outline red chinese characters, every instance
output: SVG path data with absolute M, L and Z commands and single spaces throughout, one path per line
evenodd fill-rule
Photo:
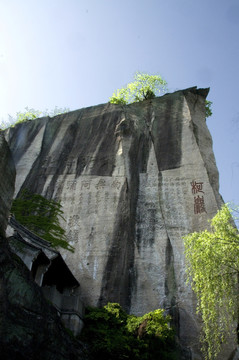
M 206 213 L 205 203 L 204 200 L 204 196 L 196 195 L 198 196 L 194 196 L 194 214 L 200 214 L 205 212 Z M 203 193 L 204 195 L 203 186 L 203 182 L 199 182 L 193 181 L 191 182 L 191 186 L 192 194 L 194 194 L 195 195 L 199 193 Z
M 197 194 L 198 192 L 205 193 L 202 191 L 203 187 L 203 182 L 199 182 L 193 181 L 191 182 L 192 192 L 193 194 Z

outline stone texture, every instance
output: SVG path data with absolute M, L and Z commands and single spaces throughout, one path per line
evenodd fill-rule
M 142 314 L 163 306 L 173 315 L 180 343 L 185 350 L 185 358 L 201 359 L 199 348 L 199 333 L 200 323 L 195 314 L 196 300 L 190 288 L 185 282 L 185 270 L 184 247 L 182 237 L 189 232 L 201 230 L 208 226 L 208 219 L 213 217 L 222 203 L 219 192 L 218 173 L 212 149 L 212 142 L 205 120 L 205 99 L 209 89 L 190 88 L 147 101 L 126 106 L 107 104 L 87 108 L 50 118 L 39 119 L 20 124 L 9 130 L 6 136 L 13 154 L 17 171 L 16 194 L 24 188 L 61 201 L 66 221 L 61 224 L 66 228 L 68 240 L 75 248 L 74 254 L 65 251 L 63 255 L 66 262 L 80 283 L 83 300 L 86 305 L 103 305 L 109 301 L 118 302 L 131 313 Z M 220 359 L 227 359 L 227 349 Z
M 0 229 L 0 353 L 1 359 L 12 360 L 61 360 L 70 359 L 74 360 L 87 359 L 83 346 L 67 333 L 59 318 L 57 312 L 44 297 L 40 289 L 34 282 L 29 271 L 18 257 L 11 252 L 7 241 L 4 236 L 11 204 L 14 190 L 15 170 L 14 164 L 7 144 L 4 138 L 0 135 Z
M 7 143 L 2 133 L 0 131 L 0 233 L 3 237 L 5 235 L 5 231 L 7 227 L 7 221 L 11 207 L 12 199 L 14 191 L 15 177 L 15 168 L 11 153 Z
M 39 237 L 17 222 L 15 218 L 12 215 L 9 219 L 9 226 L 13 231 L 13 236 L 7 238 L 11 251 L 19 257 L 24 263 L 30 272 L 34 280 L 41 288 L 45 298 L 51 302 L 57 310 L 58 314 L 65 327 L 71 331 L 74 336 L 78 336 L 82 330 L 84 326 L 83 320 L 85 311 L 84 306 L 80 299 L 80 284 L 74 277 L 65 263 L 60 253 L 51 247 L 50 243 Z
M 71 336 L 67 333 L 60 320 L 55 309 L 45 299 L 39 287 L 34 283 L 29 271 L 19 259 L 10 252 L 6 242 L 0 237 L 1 244 L 0 251 L 0 348 L 1 358 L 9 360 L 55 360 L 53 359 L 61 360 L 70 359 L 74 360 L 87 359 L 82 346 Z

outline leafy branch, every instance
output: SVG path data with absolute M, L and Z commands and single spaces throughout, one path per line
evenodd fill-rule
M 239 298 L 238 289 L 239 259 L 239 234 L 232 220 L 232 211 L 226 204 L 217 213 L 211 221 L 211 231 L 205 230 L 201 232 L 195 232 L 184 237 L 187 272 L 188 280 L 197 296 L 198 302 L 197 310 L 201 315 L 203 322 L 202 334 L 201 338 L 204 355 L 206 360 L 215 359 L 220 351 L 223 342 L 230 338 L 233 331 L 232 325 L 235 319 L 238 315 L 238 302 Z
M 66 238 L 65 231 L 60 225 L 59 217 L 64 220 L 63 214 L 60 203 L 53 200 L 49 200 L 38 194 L 31 193 L 31 192 L 25 189 L 20 194 L 13 202 L 11 211 L 19 222 L 35 233 L 40 236 L 47 241 L 49 241 L 53 247 L 61 247 L 70 251 L 73 252 L 74 248 L 68 243 Z

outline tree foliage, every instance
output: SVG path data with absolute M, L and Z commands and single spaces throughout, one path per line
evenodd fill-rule
M 35 119 L 40 117 L 42 113 L 41 111 L 26 107 L 24 112 L 17 112 L 16 117 L 16 123 L 18 123 L 25 122 L 26 121 Z
M 162 92 L 164 93 L 166 89 L 167 83 L 161 76 L 157 75 L 151 75 L 143 73 L 137 72 L 134 77 L 134 81 L 128 84 L 125 88 L 119 89 L 113 93 L 113 94 L 110 98 L 110 103 L 117 104 L 127 104 L 142 101 L 147 99 L 151 99 L 158 95 Z
M 70 109 L 68 108 L 62 108 L 55 106 L 54 110 L 50 110 L 46 109 L 45 111 L 41 111 L 33 109 L 34 108 L 25 107 L 25 110 L 22 112 L 17 112 L 16 114 L 16 118 L 13 117 L 9 115 L 8 114 L 9 118 L 7 121 L 3 121 L 3 119 L 0 123 L 0 130 L 3 130 L 16 124 L 24 122 L 31 120 L 33 120 L 40 117 L 49 116 L 51 117 L 59 115 L 70 111 Z
M 89 344 L 92 359 L 116 360 L 131 359 L 153 360 L 160 359 L 177 359 L 176 354 L 176 349 L 174 339 L 174 333 L 168 324 L 170 320 L 170 316 L 164 316 L 164 310 L 155 310 L 141 317 L 137 317 L 133 315 L 128 315 L 118 303 L 109 303 L 102 308 L 87 308 L 85 319 L 85 326 L 80 337 L 81 340 Z
M 203 323 L 202 338 L 203 350 L 205 354 L 205 359 L 214 359 L 219 352 L 222 344 L 231 333 L 233 323 L 238 316 L 238 285 L 239 263 L 239 236 L 238 231 L 232 220 L 232 212 L 227 205 L 224 205 L 211 221 L 211 229 L 200 232 L 196 232 L 188 235 L 184 238 L 185 242 L 185 251 L 187 263 L 187 267 L 188 279 L 191 283 L 193 289 L 197 295 L 198 303 L 197 311 L 201 314 Z
M 212 101 L 205 100 L 206 117 L 206 118 L 212 116 L 212 111 L 211 107 L 212 105 Z
M 73 252 L 73 247 L 67 242 L 66 238 L 65 231 L 60 225 L 59 219 L 62 218 L 63 220 L 63 212 L 60 203 L 53 200 L 49 200 L 38 194 L 32 193 L 25 189 L 20 194 L 13 202 L 11 211 L 14 215 L 17 220 L 24 226 L 38 235 L 47 241 L 49 241 L 53 247 L 61 247 L 65 249 L 69 250 Z
M 69 112 L 69 108 L 60 108 L 56 106 L 53 110 L 49 111 L 47 108 L 45 111 L 34 110 L 36 109 L 25 107 L 25 112 L 18 112 L 16 115 L 16 123 L 19 123 L 24 122 L 29 120 L 33 120 L 40 117 L 47 116 L 53 117 L 54 116 L 64 113 Z

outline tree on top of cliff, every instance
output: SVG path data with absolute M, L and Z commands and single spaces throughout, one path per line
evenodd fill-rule
M 226 341 L 230 336 L 234 320 L 238 321 L 239 299 L 238 287 L 239 273 L 239 233 L 232 220 L 232 212 L 226 204 L 217 213 L 211 221 L 211 231 L 205 230 L 201 232 L 195 232 L 184 237 L 185 243 L 185 251 L 187 263 L 187 267 L 188 279 L 198 299 L 197 311 L 201 314 L 203 322 L 202 334 L 201 338 L 205 355 L 205 359 L 215 359 L 220 350 L 222 343 Z
M 25 107 L 25 111 L 21 112 L 17 112 L 15 118 L 10 115 L 8 115 L 9 119 L 6 121 L 0 121 L 0 131 L 6 129 L 15 125 L 16 124 L 21 123 L 38 118 L 46 116 L 52 117 L 65 113 L 69 112 L 71 110 L 68 108 L 60 108 L 56 106 L 55 107 L 54 109 L 50 111 L 47 108 L 45 111 L 41 111 L 33 109 L 34 108 Z
M 127 104 L 135 102 L 143 101 L 144 100 L 151 99 L 160 94 L 161 92 L 164 93 L 166 89 L 167 83 L 160 75 L 151 75 L 143 73 L 137 72 L 134 77 L 134 81 L 130 83 L 124 88 L 119 89 L 113 93 L 113 95 L 109 98 L 110 103 L 117 104 Z
M 15 217 L 22 225 L 27 227 L 31 231 L 32 231 L 47 241 L 49 241 L 53 247 L 61 247 L 68 250 L 73 252 L 74 248 L 67 242 L 66 238 L 65 231 L 60 225 L 59 218 L 64 219 L 62 215 L 61 204 L 53 200 L 49 200 L 38 194 L 31 193 L 31 192 L 25 189 L 20 193 L 19 197 L 14 200 L 13 201 L 11 212 L 13 213 Z
M 48 116 L 53 117 L 70 111 L 69 108 L 60 108 L 56 106 L 53 110 L 49 111 L 47 108 L 45 111 L 34 110 L 36 109 L 25 107 L 25 112 L 19 112 L 16 114 L 17 118 L 16 119 L 16 123 L 19 123 L 24 122 L 29 120 L 33 120 L 40 117 Z

